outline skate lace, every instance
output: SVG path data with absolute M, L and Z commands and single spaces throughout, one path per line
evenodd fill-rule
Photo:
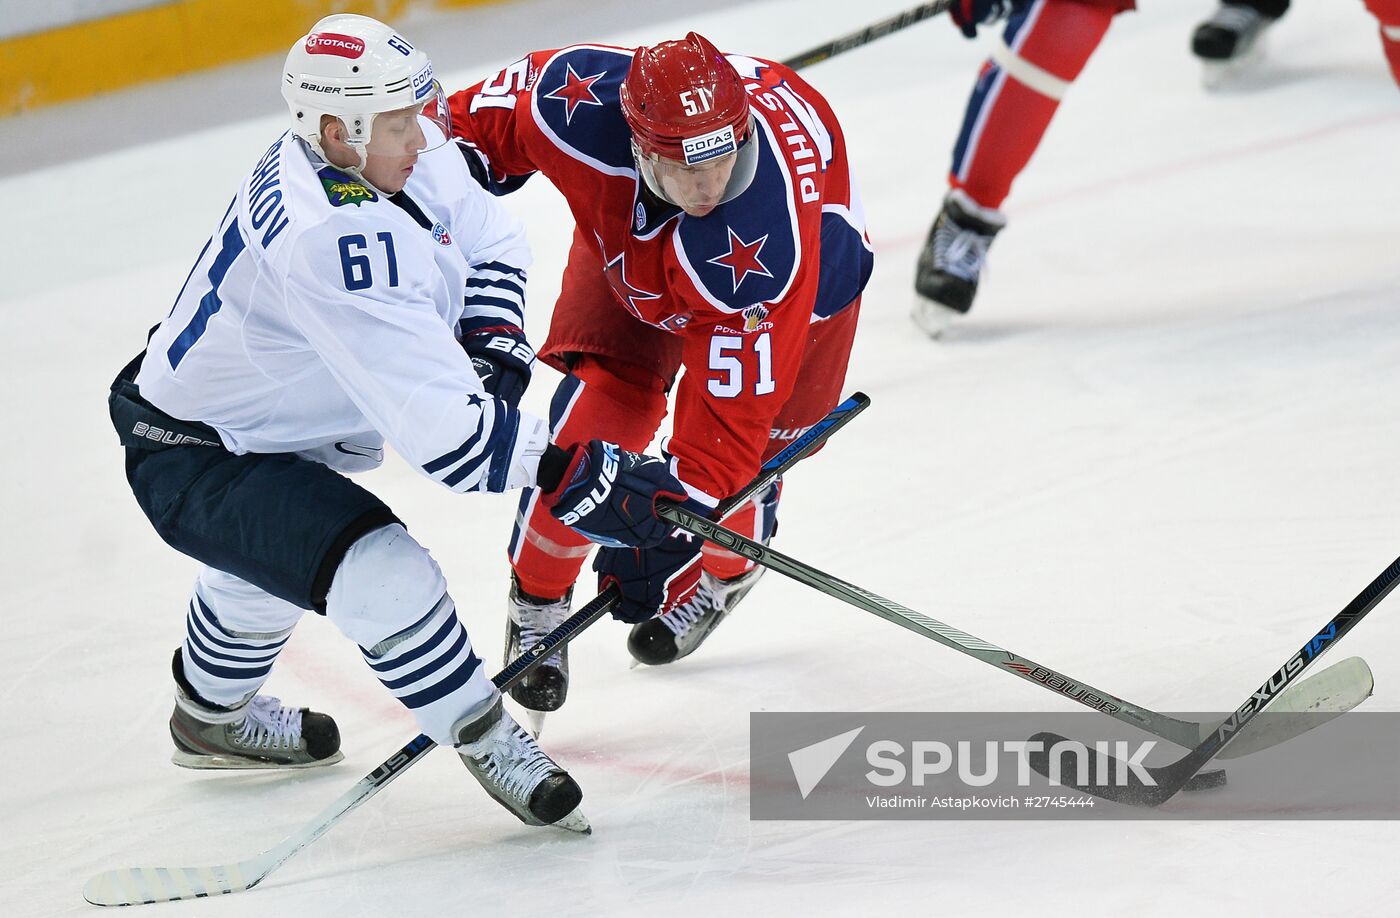
M 570 609 L 570 601 L 566 598 L 543 606 L 514 601 L 516 623 L 519 628 L 519 638 L 522 651 L 528 650 L 562 623 L 568 616 Z
M 259 695 L 252 699 L 247 708 L 237 739 L 238 743 L 246 747 L 260 749 L 278 749 L 289 750 L 295 748 L 301 739 L 302 710 L 282 706 L 279 698 Z
M 977 281 L 986 259 L 992 237 L 980 233 L 973 229 L 961 226 L 951 219 L 946 217 L 938 222 L 934 236 L 935 269 L 971 282 Z
M 711 585 L 709 577 L 702 576 L 701 582 L 692 599 L 661 617 L 662 621 L 676 637 L 682 637 L 691 630 L 702 617 L 708 612 L 722 607 L 722 600 Z
M 1252 29 L 1264 19 L 1261 13 L 1251 8 L 1243 6 L 1224 5 L 1208 20 L 1208 24 L 1230 31 L 1238 33 L 1243 33 Z
M 464 748 L 492 782 L 504 793 L 523 804 L 527 804 L 530 793 L 555 768 L 554 764 L 529 735 L 517 724 L 503 722 L 482 740 Z

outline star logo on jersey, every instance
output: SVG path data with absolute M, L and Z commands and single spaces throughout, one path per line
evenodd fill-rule
M 728 235 L 729 249 L 726 253 L 707 260 L 708 263 L 728 268 L 732 276 L 733 292 L 737 292 L 747 275 L 751 273 L 770 278 L 774 276 L 761 261 L 759 255 L 768 237 L 767 233 L 752 242 L 746 242 L 739 237 L 732 227 L 727 227 Z
M 571 64 L 566 63 L 566 75 L 564 84 L 550 93 L 546 93 L 545 98 L 561 100 L 566 104 L 566 124 L 570 124 L 574 113 L 580 105 L 590 105 L 601 106 L 603 102 L 593 93 L 592 84 L 605 75 L 605 71 L 586 77 L 581 77 L 576 73 Z
M 620 254 L 606 263 L 604 273 L 615 294 L 638 319 L 644 317 L 638 303 L 661 299 L 661 294 L 648 291 L 633 284 L 627 279 L 624 254 Z

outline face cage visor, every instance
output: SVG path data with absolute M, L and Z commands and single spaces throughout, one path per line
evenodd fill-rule
M 758 157 L 757 126 L 751 114 L 745 138 L 735 151 L 689 164 L 682 160 L 643 152 L 634 137 L 631 149 L 638 169 L 649 190 L 663 201 L 686 210 L 711 209 L 735 199 L 749 187 L 755 175 Z M 722 190 L 715 188 L 719 180 L 713 174 L 723 169 L 726 161 L 734 163 Z

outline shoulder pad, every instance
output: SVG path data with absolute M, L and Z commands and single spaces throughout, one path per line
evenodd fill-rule
M 610 174 L 632 174 L 634 168 L 630 147 L 630 133 L 622 114 L 619 97 L 621 85 L 631 64 L 631 52 L 599 46 L 579 45 L 560 50 L 542 67 L 532 92 L 531 101 L 535 121 L 549 140 L 564 153 Z

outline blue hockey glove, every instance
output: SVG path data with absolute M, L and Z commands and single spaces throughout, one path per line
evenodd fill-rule
M 605 441 L 593 440 L 573 447 L 559 486 L 544 494 L 543 499 L 555 518 L 599 544 L 616 547 L 651 547 L 668 538 L 672 527 L 657 516 L 654 507 L 656 499 L 674 500 L 700 513 L 707 512 L 703 505 L 688 499 L 683 485 L 670 473 L 665 460 L 630 452 Z
M 948 14 L 968 39 L 976 36 L 977 26 L 992 24 L 1021 12 L 1029 4 L 1030 0 L 955 0 Z
M 702 540 L 682 530 L 678 530 L 659 545 L 649 548 L 600 548 L 595 559 L 594 568 L 598 573 L 599 590 L 604 590 L 611 584 L 616 584 L 622 595 L 622 601 L 612 613 L 614 618 L 632 625 L 671 611 L 692 598 L 700 582 Z
M 499 325 L 476 330 L 461 338 L 461 345 L 469 357 L 485 389 L 494 397 L 516 407 L 530 380 L 536 355 L 526 338 L 523 329 L 515 325 Z

